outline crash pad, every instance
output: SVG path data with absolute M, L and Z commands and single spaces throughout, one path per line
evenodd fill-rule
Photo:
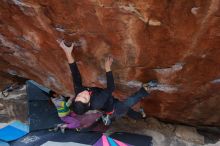
M 152 141 L 152 137 L 144 135 L 137 134 L 133 133 L 121 132 L 116 132 L 112 134 L 111 133 L 110 137 L 117 140 L 127 143 L 131 145 L 138 146 L 151 146 L 153 145 Z
M 72 142 L 57 142 L 49 141 L 45 143 L 40 146 L 90 146 L 92 145 L 83 144 Z
M 22 137 L 28 133 L 29 131 L 29 127 L 25 124 L 19 121 L 14 121 L 10 123 L 6 126 L 0 129 L 0 140 L 6 141 L 7 142 L 15 140 Z
M 0 146 L 10 146 L 8 143 L 1 141 L 0 142 Z
M 83 132 L 83 133 L 70 130 L 67 129 L 64 134 L 59 131 L 57 132 L 45 130 L 34 131 L 16 141 L 11 142 L 10 145 L 13 146 L 39 146 L 49 141 L 58 142 L 73 142 L 77 143 L 90 145 L 94 144 L 97 140 L 99 140 L 102 135 L 101 133 L 97 132 Z
M 26 83 L 27 85 L 27 89 L 26 87 L 27 92 L 28 104 L 29 121 L 30 131 L 40 130 L 45 129 L 53 128 L 58 124 L 63 123 L 58 116 L 57 111 L 55 107 L 51 101 L 49 99 L 47 92 L 49 92 L 48 88 L 45 87 L 33 81 L 27 81 Z M 95 123 L 102 115 L 103 114 L 97 111 L 90 111 L 82 115 L 76 115 L 75 118 L 80 121 L 80 127 L 77 128 L 85 128 L 89 127 Z
M 50 89 L 46 87 L 42 86 L 44 85 L 39 84 L 36 82 L 32 80 L 28 80 L 27 82 L 26 80 L 26 90 L 28 97 L 27 95 L 27 99 L 30 101 L 37 100 L 49 100 L 49 97 L 44 93 L 49 93 Z

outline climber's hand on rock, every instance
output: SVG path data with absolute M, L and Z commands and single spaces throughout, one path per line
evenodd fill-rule
M 60 47 L 63 49 L 66 54 L 67 55 L 71 55 L 74 45 L 72 42 L 70 47 L 66 46 L 63 40 L 60 42 Z
M 110 56 L 108 56 L 105 60 L 105 68 L 106 72 L 107 72 L 111 71 L 111 67 L 113 60 L 114 59 Z
M 75 62 L 74 58 L 71 53 L 72 53 L 74 45 L 73 42 L 70 47 L 66 46 L 64 43 L 64 41 L 62 41 L 60 42 L 60 46 L 64 51 L 65 53 L 69 64 L 71 64 Z

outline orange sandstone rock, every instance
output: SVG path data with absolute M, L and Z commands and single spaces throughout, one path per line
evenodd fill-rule
M 71 75 L 65 56 L 58 44 L 57 41 L 64 39 L 71 42 L 77 41 L 81 41 L 81 46 L 75 49 L 74 54 L 82 74 L 84 85 L 105 87 L 104 59 L 109 53 L 114 57 L 113 70 L 117 89 L 114 94 L 120 98 L 124 98 L 139 88 L 142 83 L 150 79 L 157 79 L 161 83 L 160 90 L 153 92 L 149 99 L 145 99 L 142 103 L 147 114 L 165 120 L 179 122 L 188 124 L 207 125 L 213 125 L 220 126 L 220 57 L 220 0 L 185 0 L 181 1 L 153 0 L 122 0 L 118 1 L 108 0 L 69 0 L 65 1 L 49 0 L 1 0 L 0 11 L 0 72 L 11 74 L 35 80 L 36 81 L 63 94 L 69 94 L 74 93 Z

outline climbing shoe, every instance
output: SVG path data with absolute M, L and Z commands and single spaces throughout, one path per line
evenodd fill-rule
M 146 119 L 146 113 L 145 113 L 143 108 L 140 108 L 139 111 L 141 114 L 143 119 Z
M 158 83 L 156 80 L 152 80 L 148 82 L 144 84 L 143 83 L 143 88 L 147 91 L 152 89 L 156 87 L 157 87 Z
M 105 114 L 102 116 L 102 120 L 105 126 L 107 126 L 111 124 L 111 115 L 109 114 Z

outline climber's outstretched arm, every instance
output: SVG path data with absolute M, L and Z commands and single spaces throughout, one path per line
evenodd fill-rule
M 72 54 L 73 49 L 74 45 L 73 42 L 70 47 L 66 46 L 64 43 L 64 41 L 61 41 L 60 44 L 60 46 L 64 51 L 68 61 L 72 75 L 73 81 L 75 88 L 75 93 L 77 94 L 83 90 L 82 81 L 80 73 L 74 58 Z
M 110 94 L 114 91 L 115 87 L 113 75 L 111 70 L 111 66 L 113 61 L 113 58 L 109 56 L 105 59 L 105 68 L 107 80 L 107 88 L 106 89 Z

